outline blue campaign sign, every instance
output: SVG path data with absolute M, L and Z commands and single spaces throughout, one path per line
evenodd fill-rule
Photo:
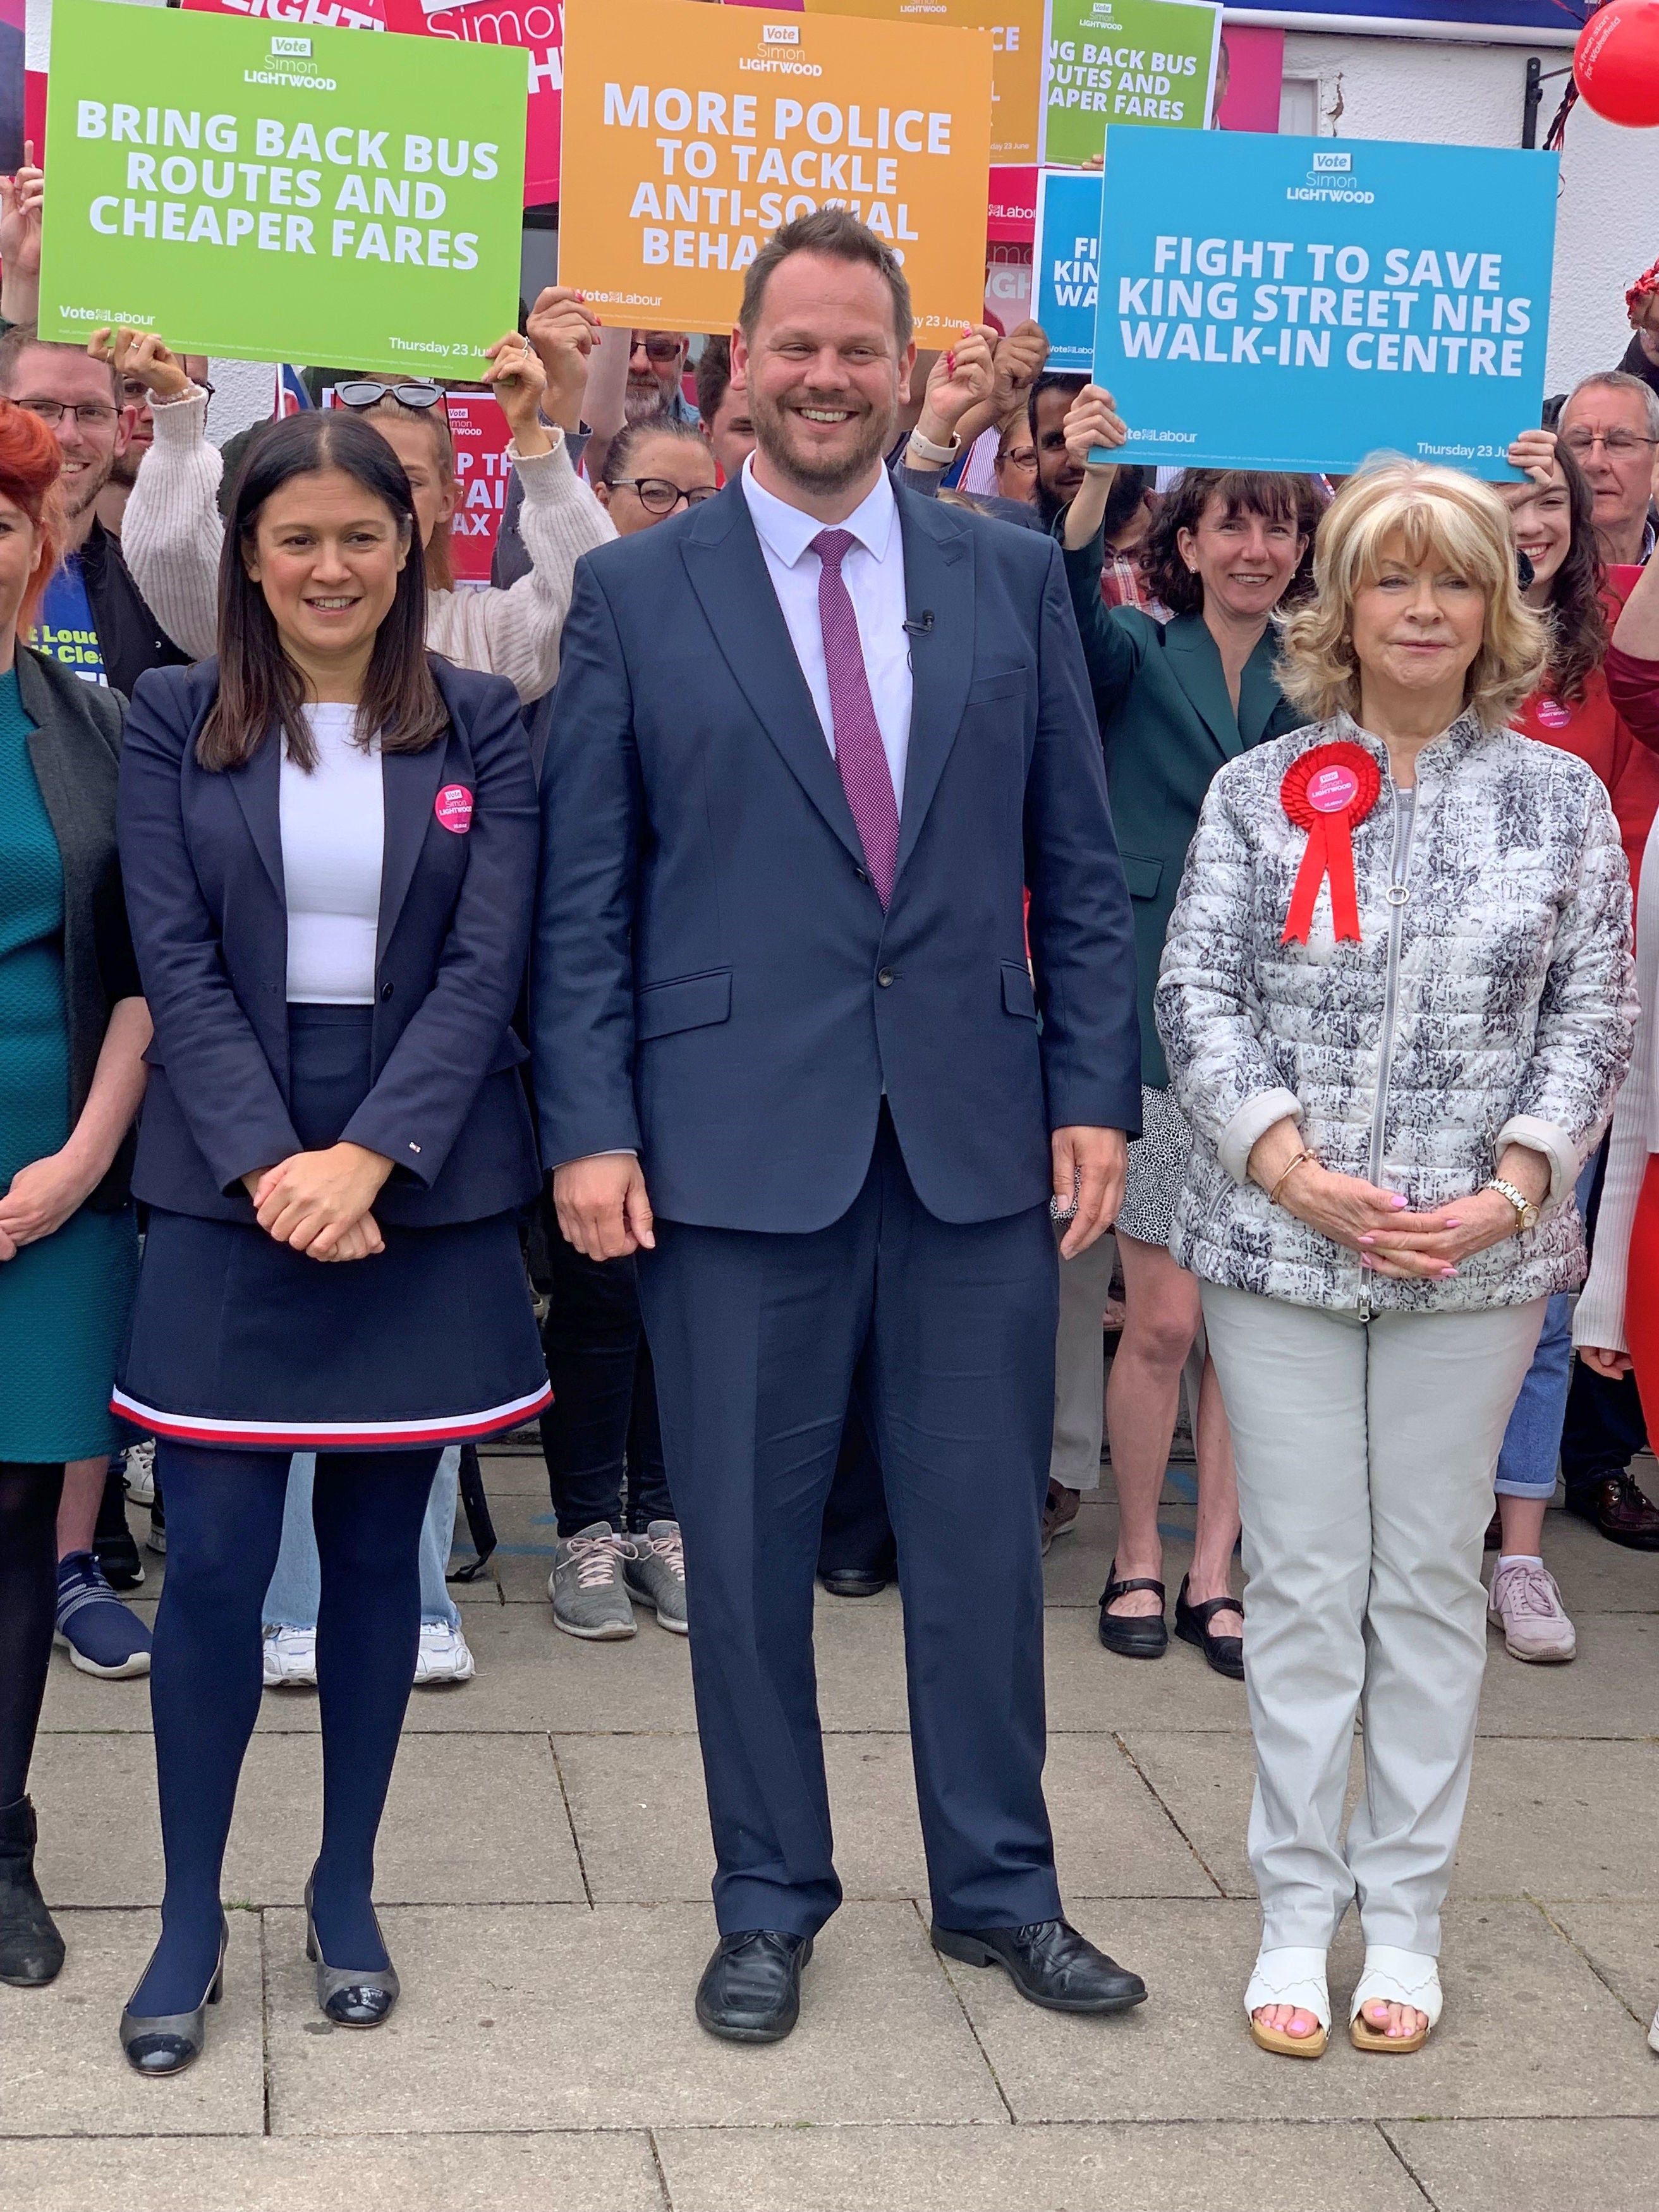
M 1348 473 L 1379 448 L 1457 466 L 1493 481 L 1515 477 L 1503 454 L 1519 429 L 1539 422 L 1543 388 L 1558 184 L 1556 157 L 1537 152 L 1114 126 L 1107 138 L 1094 378 L 1112 392 L 1130 433 L 1124 461 Z
M 1031 313 L 1049 339 L 1048 368 L 1088 372 L 1094 358 L 1103 180 L 1099 172 L 1066 170 L 1039 173 L 1034 252 Z

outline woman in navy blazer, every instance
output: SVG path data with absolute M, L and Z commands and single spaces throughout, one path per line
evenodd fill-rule
M 340 2026 L 374 2027 L 398 1991 L 370 1900 L 374 1844 L 413 1671 L 419 1631 L 417 1535 L 441 1448 L 533 1418 L 550 1396 L 520 1256 L 516 1218 L 539 1182 L 510 1020 L 524 965 L 538 840 L 536 793 L 515 696 L 506 680 L 459 671 L 424 652 L 422 556 L 405 473 L 372 428 L 333 413 L 295 416 L 265 439 L 240 482 L 220 574 L 220 656 L 190 671 L 158 671 L 137 686 L 121 767 L 119 841 L 135 946 L 156 1027 L 133 1182 L 150 1212 L 131 1344 L 114 1405 L 157 1434 L 157 1474 L 168 1506 L 169 1570 L 156 1624 L 152 1689 L 167 1871 L 161 1942 L 122 2020 L 123 2048 L 139 2071 L 172 2073 L 197 2056 L 223 1966 L 219 1875 L 240 1768 L 261 1695 L 261 1600 L 278 1551 L 290 1452 L 319 1452 L 313 1505 L 323 1572 L 317 1656 L 325 1769 L 323 1844 L 306 1893 L 319 2005 Z

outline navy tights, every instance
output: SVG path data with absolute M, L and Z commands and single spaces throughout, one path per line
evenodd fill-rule
M 262 1603 L 280 1545 L 289 1455 L 158 1441 L 156 1480 L 167 1499 L 167 1568 L 155 1624 L 150 1682 L 166 1869 L 161 1938 L 131 2006 L 149 2017 L 191 2010 L 203 2001 L 218 1951 L 221 1869 L 242 1762 L 257 1717 L 262 1689 Z M 323 1837 L 314 1874 L 314 1911 L 320 1950 L 330 1965 L 376 1970 L 389 1963 L 377 1935 L 371 1903 L 374 1845 L 417 1656 L 420 1620 L 418 1540 L 440 1451 L 319 1454 L 313 1504 L 322 1574 L 317 1651 L 324 1780 Z

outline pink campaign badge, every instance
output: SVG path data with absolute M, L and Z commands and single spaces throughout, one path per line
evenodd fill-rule
M 465 786 L 450 784 L 439 791 L 434 804 L 434 812 L 438 822 L 445 830 L 457 836 L 465 835 L 470 830 L 473 808 L 473 794 Z
M 1316 811 L 1323 814 L 1342 813 L 1352 805 L 1358 792 L 1358 780 L 1352 769 L 1337 763 L 1320 769 L 1310 779 L 1306 794 L 1308 805 Z
M 1571 720 L 1571 711 L 1553 699 L 1547 697 L 1537 701 L 1534 709 L 1537 720 L 1544 726 L 1555 731 L 1566 727 Z

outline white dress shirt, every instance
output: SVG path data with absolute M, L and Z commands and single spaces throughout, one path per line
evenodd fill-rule
M 287 997 L 289 1003 L 370 1005 L 374 1001 L 378 920 L 383 860 L 384 814 L 381 758 L 378 737 L 366 751 L 354 738 L 357 708 L 350 704 L 324 703 L 304 709 L 319 763 L 307 773 L 283 755 L 280 766 L 279 811 L 288 929 Z
M 902 626 L 908 614 L 902 533 L 892 484 L 884 467 L 872 492 L 842 523 L 829 526 L 776 496 L 754 481 L 751 457 L 743 466 L 742 486 L 778 602 L 832 754 L 836 741 L 817 599 L 821 561 L 811 550 L 811 541 L 825 526 L 843 529 L 857 541 L 842 560 L 842 570 L 854 610 L 870 693 L 902 817 L 914 686 L 907 635 Z

